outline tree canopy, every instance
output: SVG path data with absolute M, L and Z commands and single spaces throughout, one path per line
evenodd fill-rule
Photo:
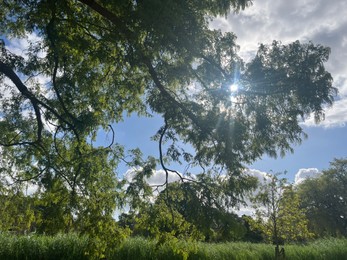
M 332 104 L 336 90 L 332 85 L 332 76 L 324 69 L 324 62 L 328 60 L 330 49 L 319 44 L 294 42 L 286 45 L 276 41 L 269 45 L 261 44 L 253 59 L 247 64 L 237 54 L 236 36 L 232 33 L 209 29 L 209 21 L 218 15 L 226 15 L 231 10 L 237 12 L 251 4 L 249 0 L 135 1 L 71 0 L 53 1 L 49 0 L 27 1 L 3 0 L 0 5 L 0 83 L 1 179 L 16 185 L 31 182 L 39 185 L 39 192 L 66 199 L 63 212 L 69 212 L 67 219 L 72 219 L 84 230 L 91 222 L 100 224 L 95 228 L 104 231 L 114 209 L 116 197 L 120 197 L 120 182 L 115 175 L 119 161 L 125 159 L 126 151 L 118 143 L 111 124 L 123 121 L 125 114 L 136 113 L 143 117 L 154 113 L 163 117 L 163 126 L 153 138 L 159 142 L 160 157 L 141 162 L 139 151 L 133 150 L 133 160 L 127 165 L 136 166 L 141 177 L 150 175 L 158 162 L 168 175 L 170 168 L 166 162 L 180 162 L 199 167 L 204 174 L 216 175 L 223 174 L 229 175 L 228 195 L 242 190 L 237 181 L 245 164 L 253 162 L 265 153 L 275 156 L 292 150 L 291 145 L 300 142 L 305 136 L 299 122 L 313 114 L 317 121 L 324 119 L 324 106 Z M 93 144 L 101 127 L 114 137 L 108 146 L 98 147 Z M 19 54 L 9 51 L 10 42 L 15 39 L 27 39 L 28 47 Z M 193 152 L 186 151 L 181 143 L 191 145 Z M 238 84 L 237 91 L 229 87 Z
M 308 227 L 308 220 L 305 214 L 305 208 L 301 208 L 300 199 L 298 193 L 294 191 L 294 190 L 291 184 L 290 186 L 285 178 L 280 178 L 278 174 L 271 175 L 269 174 L 260 185 L 257 194 L 252 199 L 256 212 L 256 220 L 250 223 L 254 230 L 262 230 L 266 240 L 273 243 L 278 246 L 280 244 L 297 241 L 305 241 L 313 237 L 313 233 L 309 232 Z
M 307 210 L 306 214 L 309 220 L 309 228 L 319 236 L 347 236 L 347 166 L 347 159 L 335 159 L 331 164 L 330 168 L 324 171 L 321 175 L 316 178 L 308 179 L 306 180 L 298 186 L 298 193 L 302 201 L 301 206 Z

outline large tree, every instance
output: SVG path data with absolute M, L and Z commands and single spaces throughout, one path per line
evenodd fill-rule
M 125 114 L 135 112 L 141 115 L 148 115 L 151 111 L 163 117 L 163 125 L 156 136 L 159 146 L 159 161 L 167 176 L 170 170 L 166 161 L 182 161 L 192 166 L 200 166 L 204 173 L 213 175 L 222 172 L 230 176 L 229 194 L 239 188 L 232 176 L 239 176 L 244 164 L 253 162 L 265 153 L 275 156 L 290 151 L 292 143 L 299 143 L 304 135 L 299 122 L 312 114 L 318 122 L 324 117 L 324 106 L 332 104 L 335 89 L 332 85 L 332 77 L 325 69 L 323 64 L 328 58 L 330 49 L 319 44 L 294 42 L 286 46 L 276 41 L 269 45 L 261 45 L 253 60 L 245 64 L 237 54 L 236 36 L 230 32 L 225 33 L 209 29 L 209 20 L 218 15 L 225 15 L 231 11 L 239 11 L 251 3 L 247 0 L 138 1 L 70 0 L 55 1 L 49 0 L 27 1 L 3 0 L 0 5 L 0 26 L 1 42 L 0 70 L 1 96 L 0 117 L 1 175 L 12 176 L 14 182 L 21 184 L 26 181 L 38 182 L 43 192 L 54 186 L 46 182 L 58 179 L 69 194 L 68 208 L 83 221 L 77 223 L 87 223 L 94 218 L 98 223 L 112 214 L 117 183 L 114 173 L 119 160 L 124 159 L 124 149 L 117 144 L 113 137 L 110 146 L 96 148 L 93 143 L 100 128 L 113 134 L 111 123 L 122 121 Z M 9 52 L 9 47 L 13 38 L 26 39 L 30 42 L 28 46 L 20 55 Z M 147 167 L 156 167 L 152 160 L 143 165 L 136 156 L 131 165 L 136 166 L 140 174 L 151 172 Z M 190 153 L 178 145 L 187 142 L 193 149 Z M 238 90 L 229 87 L 237 83 Z

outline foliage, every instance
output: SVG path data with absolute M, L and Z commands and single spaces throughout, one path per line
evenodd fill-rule
M 172 240 L 176 238 L 189 240 L 190 239 L 194 240 L 198 240 L 203 238 L 203 234 L 191 223 L 186 220 L 179 212 L 163 202 L 159 200 L 155 204 L 150 206 L 144 210 L 139 212 L 138 216 L 136 218 L 133 230 L 134 235 L 140 235 L 145 237 L 158 239 L 159 241 L 163 241 Z
M 107 165 L 105 153 L 100 153 L 97 159 L 93 160 L 89 158 L 90 162 L 84 166 L 89 168 L 81 167 L 77 177 L 84 175 L 83 179 L 76 179 L 76 183 L 81 181 L 75 191 L 69 189 L 70 187 L 63 180 L 61 175 L 44 172 L 40 177 L 41 181 L 37 186 L 37 191 L 33 194 L 29 196 L 24 196 L 20 191 L 13 195 L 11 187 L 3 188 L 2 198 L 1 202 L 7 210 L 1 213 L 3 218 L 1 226 L 1 232 L 12 230 L 17 233 L 27 233 L 32 232 L 43 233 L 53 235 L 60 233 L 66 233 L 72 231 L 90 235 L 94 238 L 89 246 L 91 254 L 96 254 L 101 257 L 106 249 L 107 245 L 114 246 L 128 235 L 127 230 L 121 230 L 117 225 L 113 217 L 114 210 L 118 193 L 114 173 Z M 98 160 L 104 160 L 105 165 L 99 164 Z M 17 189 L 21 190 L 20 185 Z
M 334 92 L 331 75 L 325 71 L 323 64 L 328 58 L 330 49 L 311 43 L 303 44 L 296 42 L 285 46 L 276 41 L 269 45 L 260 45 L 258 53 L 249 64 L 245 64 L 237 54 L 236 36 L 229 32 L 224 34 L 207 29 L 210 15 L 224 14 L 232 8 L 237 11 L 249 5 L 250 1 L 243 0 L 195 1 L 187 3 L 178 1 L 125 1 L 120 4 L 82 0 L 78 1 L 65 0 L 58 3 L 54 1 L 3 1 L 0 27 L 2 35 L 6 37 L 1 43 L 2 52 L 0 70 L 2 77 L 11 80 L 13 85 L 2 82 L 12 94 L 2 98 L 1 123 L 3 152 L 16 159 L 24 150 L 38 162 L 37 168 L 41 169 L 42 161 L 49 153 L 56 155 L 61 147 L 69 148 L 71 160 L 79 160 L 82 154 L 86 154 L 84 140 L 88 137 L 95 137 L 100 126 L 107 131 L 110 122 L 119 122 L 125 113 L 137 112 L 146 115 L 146 107 L 163 116 L 167 125 L 166 138 L 172 141 L 181 140 L 195 148 L 195 155 L 185 156 L 172 152 L 178 149 L 175 144 L 168 153 L 173 160 L 189 158 L 192 164 L 208 167 L 213 161 L 216 165 L 225 166 L 228 171 L 235 172 L 245 163 L 250 163 L 265 153 L 275 156 L 277 148 L 283 153 L 291 149 L 289 144 L 301 141 L 302 130 L 298 123 L 298 116 L 305 117 L 314 112 L 316 120 L 323 119 L 323 105 L 332 103 Z M 23 57 L 10 53 L 6 46 L 8 39 L 12 37 L 25 38 L 27 34 L 35 35 Z M 229 87 L 233 83 L 240 84 L 240 91 L 232 94 Z M 46 76 L 48 84 L 41 86 L 36 75 Z M 54 170 L 54 159 L 45 171 Z M 28 162 L 21 161 L 17 166 L 22 169 Z M 46 126 L 56 126 L 50 132 Z M 193 87 L 195 91 L 187 91 L 187 87 Z
M 324 171 L 321 175 L 316 178 L 308 179 L 298 185 L 298 191 L 301 201 L 301 207 L 306 209 L 306 215 L 309 221 L 309 228 L 320 237 L 329 236 L 347 236 L 347 204 L 346 200 L 347 196 L 347 159 L 335 159 L 331 164 L 330 168 Z
M 188 223 L 190 223 L 196 227 L 198 231 L 204 235 L 205 241 L 213 242 L 224 241 L 231 241 L 240 239 L 244 234 L 245 231 L 242 222 L 237 215 L 228 210 L 236 206 L 239 202 L 236 197 L 236 189 L 234 189 L 234 197 L 227 197 L 223 191 L 223 182 L 228 182 L 225 180 L 214 183 L 205 179 L 203 182 L 197 182 L 175 183 L 171 184 L 159 195 L 158 200 L 162 201 L 172 210 L 178 211 Z M 201 176 L 197 176 L 198 181 Z
M 255 187 L 255 179 L 250 177 L 240 176 L 236 181 L 226 177 L 216 181 L 204 175 L 197 175 L 195 181 L 177 182 L 168 184 L 157 196 L 154 202 L 146 204 L 146 199 L 136 211 L 132 211 L 128 214 L 122 214 L 119 219 L 119 226 L 128 227 L 133 230 L 133 235 L 140 235 L 146 237 L 153 237 L 158 239 L 169 240 L 173 239 L 173 237 L 197 240 L 203 240 L 211 242 L 238 240 L 243 237 L 245 230 L 244 223 L 236 214 L 232 213 L 233 209 L 243 202 L 242 193 L 245 188 L 250 189 Z M 233 184 L 232 193 L 227 191 Z M 238 188 L 236 184 L 243 187 Z
M 251 216 L 243 215 L 242 218 L 246 231 L 246 232 L 243 238 L 242 237 L 242 241 L 254 243 L 258 243 L 265 242 L 264 234 L 261 227 L 257 221 L 257 220 L 252 218 Z
M 272 175 L 268 174 L 259 188 L 259 191 L 252 200 L 256 209 L 256 221 L 252 221 L 249 223 L 255 227 L 253 228 L 262 230 L 268 242 L 272 242 L 277 246 L 286 242 L 305 241 L 314 235 L 308 231 L 308 221 L 305 215 L 304 209 L 300 208 L 300 200 L 298 194 L 293 191 L 293 187 L 286 182 L 286 179 L 278 178 L 279 174 Z
M 11 190 L 7 192 L 2 192 L 0 196 L 0 205 L 1 209 L 0 216 L 0 230 L 5 231 L 10 230 L 14 232 L 23 233 L 32 231 L 31 228 L 35 220 L 34 201 L 32 198 L 25 196 L 20 190 L 15 193 Z
M 301 201 L 297 193 L 294 191 L 292 186 L 286 186 L 284 188 L 282 196 L 278 213 L 279 219 L 278 223 L 280 228 L 279 230 L 280 236 L 283 241 L 292 242 L 304 242 L 311 238 L 315 235 L 308 230 L 308 225 L 309 221 L 305 215 L 306 211 L 305 208 L 301 208 L 300 205 Z

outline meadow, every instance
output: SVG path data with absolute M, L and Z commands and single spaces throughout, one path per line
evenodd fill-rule
M 185 259 L 190 260 L 213 259 L 238 260 L 247 259 L 251 260 L 262 259 L 274 259 L 274 246 L 267 244 L 259 244 L 243 242 L 217 243 L 215 244 L 177 240 L 172 240 L 161 243 L 157 241 L 139 237 L 135 238 L 128 238 L 114 248 L 109 248 L 106 253 L 105 259 L 129 259 L 139 260 L 144 259 L 149 260 L 154 259 L 176 260 Z M 85 236 L 79 236 L 75 234 L 48 236 L 38 236 L 34 235 L 30 236 L 23 235 L 19 236 L 10 234 L 2 233 L 0 236 L 0 259 L 70 259 L 93 259 L 89 251 L 90 245 L 93 240 Z M 296 260 L 309 259 L 318 260 L 347 259 L 347 239 L 338 239 L 328 238 L 314 241 L 301 245 L 284 245 L 286 259 Z

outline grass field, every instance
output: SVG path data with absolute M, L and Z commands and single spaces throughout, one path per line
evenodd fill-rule
M 229 260 L 236 259 L 240 260 L 245 259 L 253 260 L 262 259 L 274 259 L 274 246 L 266 244 L 255 244 L 242 242 L 228 243 L 212 244 L 171 240 L 164 243 L 158 243 L 153 240 L 149 240 L 142 238 L 129 238 L 122 243 L 116 248 L 110 248 L 105 253 L 106 259 L 115 260 L 129 259 L 138 260 L 145 259 L 162 260 L 179 259 L 222 259 Z M 47 236 L 17 236 L 4 233 L 0 235 L 0 259 L 65 259 L 90 259 L 88 250 L 91 239 L 74 234 L 66 235 L 58 235 L 53 237 Z M 347 259 L 347 239 L 325 239 L 312 242 L 305 245 L 288 245 L 284 246 L 285 250 L 286 259 L 295 260 L 309 259 L 330 260 L 342 260 Z
M 113 253 L 110 259 L 161 259 L 165 260 L 174 259 L 223 259 L 227 260 L 238 259 L 247 259 L 251 260 L 255 259 L 274 259 L 274 246 L 267 244 L 256 244 L 241 242 L 214 244 L 186 242 L 180 241 L 169 242 L 159 245 L 153 241 L 149 241 L 142 238 L 127 239 L 121 247 L 117 248 Z M 305 245 L 288 245 L 284 246 L 285 250 L 286 259 L 295 260 L 311 259 L 328 260 L 343 260 L 347 259 L 347 239 L 325 239 L 316 241 Z

